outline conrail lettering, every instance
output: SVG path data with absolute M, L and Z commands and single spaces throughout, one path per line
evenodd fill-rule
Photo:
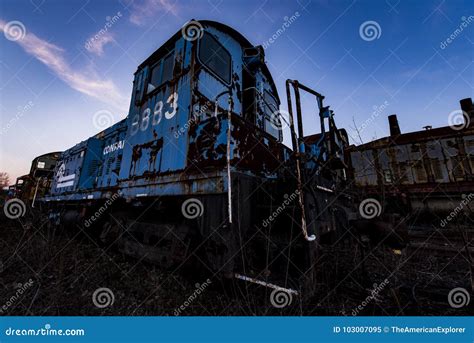
M 124 145 L 125 141 L 123 140 L 116 142 L 105 147 L 103 151 L 104 156 L 105 155 L 109 153 L 113 152 L 117 150 L 125 148 L 124 147 Z

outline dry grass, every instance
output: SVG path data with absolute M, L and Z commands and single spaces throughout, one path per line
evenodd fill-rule
M 112 249 L 105 250 L 90 238 L 72 231 L 66 232 L 49 232 L 43 228 L 35 228 L 9 221 L 2 220 L 0 231 L 0 307 L 5 304 L 2 315 L 172 315 L 196 290 L 195 284 L 204 282 L 207 277 L 185 270 L 175 272 L 161 269 L 156 266 L 129 258 Z M 352 311 L 366 299 L 373 287 L 373 283 L 380 284 L 386 277 L 390 283 L 381 290 L 375 299 L 370 300 L 358 315 L 463 315 L 472 314 L 470 307 L 454 309 L 447 304 L 447 292 L 454 287 L 469 287 L 468 263 L 463 255 L 436 255 L 422 251 L 407 250 L 400 256 L 386 249 L 379 249 L 375 254 L 366 256 L 365 263 L 352 271 L 353 263 L 363 258 L 360 251 L 349 249 L 343 253 L 329 250 L 321 263 L 318 278 L 322 281 L 316 285 L 318 297 L 310 299 L 294 298 L 291 305 L 283 309 L 275 309 L 269 302 L 270 290 L 236 281 L 227 283 L 215 280 L 182 311 L 182 315 L 352 315 Z M 112 290 L 115 299 L 113 305 L 103 308 L 97 308 L 92 301 L 92 293 L 102 286 Z M 12 301 L 20 288 L 31 279 L 34 284 Z

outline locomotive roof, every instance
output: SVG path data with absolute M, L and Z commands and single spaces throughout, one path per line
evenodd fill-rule
M 61 151 L 54 151 L 56 152 L 51 152 L 40 155 L 36 157 L 35 157 L 33 161 L 39 158 L 51 155 L 59 155 L 63 152 Z
M 219 30 L 228 34 L 238 41 L 241 44 L 243 48 L 247 48 L 254 47 L 247 38 L 237 31 L 229 26 L 215 21 L 205 20 L 196 20 L 192 19 L 191 21 L 197 21 L 202 24 L 208 26 L 212 26 Z M 149 64 L 157 58 L 162 55 L 171 42 L 177 39 L 182 34 L 180 29 L 161 46 L 139 65 L 137 69 L 138 70 Z M 265 62 L 262 66 L 262 71 L 266 77 L 267 77 L 277 99 L 280 103 L 280 99 L 272 76 Z

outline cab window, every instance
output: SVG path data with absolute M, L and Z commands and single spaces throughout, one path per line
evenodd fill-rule
M 151 69 L 149 81 L 147 89 L 147 93 L 151 92 L 166 82 L 171 80 L 173 76 L 174 58 L 174 53 L 169 53 L 166 57 L 155 64 Z
M 265 116 L 265 131 L 274 137 L 278 140 L 280 140 L 281 122 L 280 116 L 278 110 L 278 105 L 276 100 L 268 91 L 264 91 L 263 100 L 263 104 Z
M 163 66 L 162 83 L 164 83 L 171 80 L 173 76 L 174 58 L 174 53 L 172 53 L 165 57 L 165 58 L 163 62 Z
M 203 36 L 200 40 L 199 53 L 199 59 L 203 65 L 219 78 L 227 84 L 231 84 L 231 57 L 228 51 L 209 33 L 205 32 Z
M 161 72 L 162 62 L 161 60 L 153 66 L 151 70 L 150 82 L 149 83 L 148 87 L 147 92 L 150 92 L 157 88 L 162 83 Z

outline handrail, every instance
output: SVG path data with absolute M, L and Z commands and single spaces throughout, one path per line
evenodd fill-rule
M 290 128 L 293 148 L 296 160 L 297 182 L 297 186 L 299 198 L 298 204 L 299 202 L 301 213 L 301 226 L 304 238 L 308 241 L 312 241 L 316 240 L 316 236 L 313 234 L 309 236 L 308 234 L 305 210 L 303 186 L 305 183 L 305 176 L 302 170 L 301 154 L 305 152 L 304 144 L 302 118 L 298 85 L 298 81 L 288 80 L 286 82 L 287 99 L 288 103 L 288 111 L 290 118 Z M 298 123 L 298 137 L 296 134 L 294 122 L 293 110 L 290 86 L 291 84 L 295 93 L 296 108 Z

